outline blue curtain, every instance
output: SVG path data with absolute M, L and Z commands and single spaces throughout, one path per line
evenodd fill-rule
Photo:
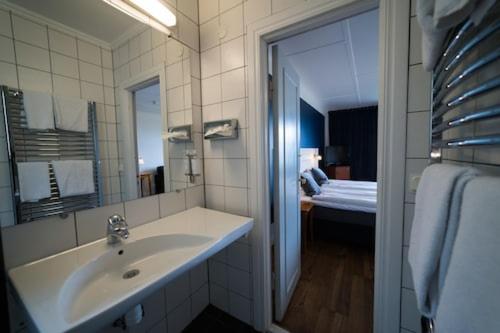
M 372 106 L 360 108 L 332 111 L 329 112 L 329 140 L 331 146 L 345 146 L 349 155 L 349 164 L 351 168 L 351 179 L 356 180 L 376 181 L 377 165 L 377 116 L 378 106 Z

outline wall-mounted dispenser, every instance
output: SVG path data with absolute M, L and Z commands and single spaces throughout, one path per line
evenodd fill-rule
M 238 139 L 238 119 L 227 119 L 229 120 L 224 120 L 208 122 L 204 122 L 204 138 L 208 140 L 215 140 Z
M 180 142 L 190 142 L 191 140 L 191 131 L 192 133 L 191 125 L 184 125 L 186 126 L 169 127 L 168 132 L 164 134 L 164 139 L 168 139 L 168 141 L 173 143 Z

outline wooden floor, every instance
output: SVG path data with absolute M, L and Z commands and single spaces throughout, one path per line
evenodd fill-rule
M 372 250 L 367 247 L 330 241 L 317 241 L 309 245 L 309 250 L 302 254 L 302 275 L 283 321 L 278 324 L 292 333 L 319 333 L 328 332 L 365 333 L 372 332 L 374 254 Z

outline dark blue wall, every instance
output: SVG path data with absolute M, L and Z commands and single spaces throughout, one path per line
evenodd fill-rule
M 302 99 L 300 99 L 300 148 L 320 148 L 321 153 L 325 145 L 325 117 L 319 112 L 314 108 Z

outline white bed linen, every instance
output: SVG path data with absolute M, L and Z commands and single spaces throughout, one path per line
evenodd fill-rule
M 376 211 L 376 204 L 377 186 L 376 182 L 355 181 L 337 180 L 330 180 L 329 183 L 321 186 L 321 194 L 310 197 L 303 194 L 301 200 L 310 202 L 316 205 L 328 208 L 375 213 Z

